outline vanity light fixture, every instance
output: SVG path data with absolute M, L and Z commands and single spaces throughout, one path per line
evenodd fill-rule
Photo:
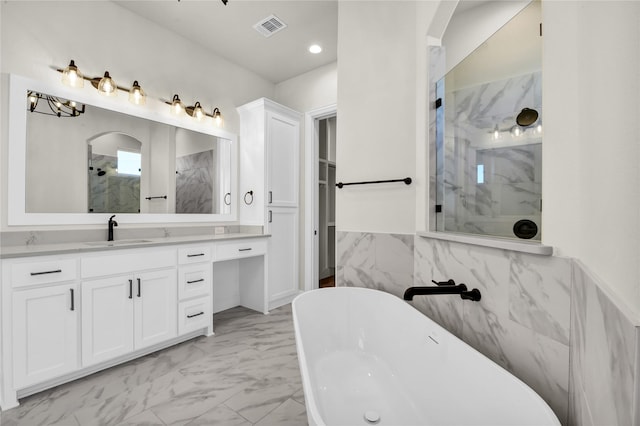
M 213 121 L 214 119 L 214 124 L 218 127 L 223 127 L 223 120 L 222 115 L 219 109 L 220 108 L 215 107 L 212 113 Z
M 71 60 L 69 65 L 61 71 L 62 73 L 62 83 L 66 85 L 71 87 L 80 88 L 84 87 L 84 78 L 82 74 L 78 69 L 73 60 Z
M 118 87 L 107 71 L 105 71 L 104 75 L 98 82 L 97 86 L 97 90 L 102 94 L 106 96 L 113 96 L 117 94 Z
M 183 104 L 178 95 L 179 94 L 175 94 L 173 97 L 171 102 L 164 102 L 171 105 L 171 113 L 174 115 L 178 115 L 182 114 L 185 110 L 184 104 Z
M 186 113 L 190 116 L 199 121 L 202 121 L 206 115 L 206 114 L 202 108 L 200 102 L 196 102 L 193 106 L 189 106 L 185 108 Z
M 146 102 L 146 95 L 140 86 L 136 79 L 133 84 L 133 85 L 129 92 L 129 101 L 137 105 L 144 105 Z
M 76 117 L 85 112 L 85 106 L 83 103 L 79 108 L 76 102 L 35 92 L 29 92 L 27 96 L 29 103 L 29 111 L 42 114 L 56 116 L 61 118 L 66 117 Z M 42 99 L 48 108 L 38 108 L 40 101 Z

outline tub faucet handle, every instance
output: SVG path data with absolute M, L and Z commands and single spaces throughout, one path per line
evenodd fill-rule
M 432 283 L 437 284 L 435 285 L 442 286 L 455 285 L 455 281 L 452 279 L 450 279 L 446 281 L 440 281 L 440 282 L 433 280 L 432 279 Z

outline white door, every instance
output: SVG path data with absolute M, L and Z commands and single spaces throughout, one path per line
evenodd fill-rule
M 269 209 L 270 231 L 268 258 L 268 280 L 269 302 L 282 297 L 290 296 L 298 291 L 298 272 L 297 268 L 298 262 L 298 240 L 297 235 L 298 225 L 297 208 L 279 208 L 275 207 Z
M 56 377 L 77 369 L 78 365 L 77 353 L 78 337 L 78 316 L 77 284 L 68 284 L 36 289 L 16 291 L 13 294 L 13 332 L 14 384 L 15 388 L 21 388 Z
M 133 277 L 129 275 L 82 282 L 82 358 L 83 366 L 95 364 L 133 351 L 133 315 L 135 291 Z
M 135 350 L 171 339 L 177 335 L 177 275 L 176 268 L 140 274 L 136 275 L 134 284 L 135 316 Z
M 298 166 L 299 122 L 274 113 L 267 113 L 268 174 L 268 184 L 267 205 L 297 207 L 298 203 Z

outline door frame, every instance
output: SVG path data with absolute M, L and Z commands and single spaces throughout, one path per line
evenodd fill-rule
M 337 116 L 337 104 L 333 104 L 305 112 L 305 186 L 304 243 L 305 247 L 304 266 L 305 275 L 304 282 L 304 291 L 319 288 L 319 264 L 318 260 L 319 250 L 319 242 L 317 231 L 319 226 L 318 201 L 319 192 L 318 187 L 318 162 L 319 150 L 318 139 L 319 135 L 318 128 L 318 121 L 327 118 Z

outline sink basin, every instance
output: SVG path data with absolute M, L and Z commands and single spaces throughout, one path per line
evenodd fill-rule
M 83 243 L 90 246 L 106 246 L 104 247 L 113 246 L 118 246 L 135 244 L 146 243 L 151 242 L 151 240 L 139 239 L 133 240 L 127 240 L 105 241 L 89 242 Z

